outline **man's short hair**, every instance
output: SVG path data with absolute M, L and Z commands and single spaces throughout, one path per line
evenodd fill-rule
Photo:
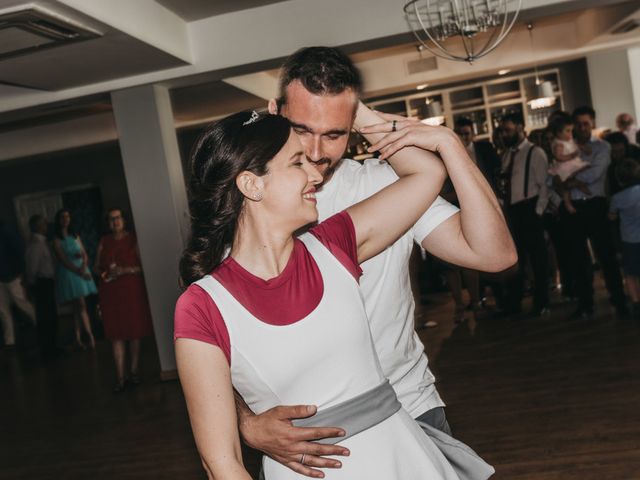
M 279 102 L 280 106 L 286 103 L 286 90 L 287 86 L 298 79 L 308 92 L 317 95 L 337 95 L 350 88 L 359 96 L 362 91 L 362 80 L 358 70 L 348 56 L 336 48 L 328 47 L 307 47 L 298 50 L 287 59 L 281 69 L 279 89 L 280 95 Z
M 626 135 L 621 132 L 614 132 L 607 134 L 604 138 L 605 142 L 606 141 L 610 144 L 619 144 L 621 143 L 625 145 L 625 147 L 629 145 L 629 141 Z
M 456 119 L 454 126 L 454 130 L 456 130 L 460 129 L 464 127 L 469 127 L 473 129 L 473 121 L 467 117 L 460 117 Z
M 29 228 L 32 233 L 36 233 L 37 230 L 40 223 L 40 222 L 44 220 L 44 216 L 43 216 L 39 214 L 35 214 L 30 217 L 28 224 L 29 224 Z
M 568 125 L 574 125 L 574 120 L 571 114 L 563 111 L 558 111 L 553 114 L 550 118 L 549 125 L 549 129 L 555 136 L 562 132 L 563 129 Z
M 591 106 L 585 105 L 583 106 L 577 107 L 573 112 L 573 118 L 575 119 L 579 116 L 585 115 L 589 115 L 593 121 L 596 117 L 596 113 L 595 111 Z
M 625 128 L 628 127 L 633 124 L 634 120 L 632 116 L 630 114 L 626 113 L 620 113 L 616 118 L 616 123 L 617 125 Z
M 500 119 L 500 123 L 505 123 L 510 122 L 515 124 L 516 125 L 524 126 L 524 119 L 522 114 L 515 112 L 511 113 L 507 113 Z

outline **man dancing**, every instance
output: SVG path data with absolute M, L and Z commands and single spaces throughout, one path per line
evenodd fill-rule
M 414 331 L 414 303 L 410 285 L 408 263 L 414 240 L 431 253 L 448 262 L 483 271 L 501 271 L 516 263 L 516 253 L 498 203 L 491 188 L 454 133 L 450 131 L 447 142 L 436 145 L 429 142 L 434 128 L 406 118 L 374 115 L 364 107 L 359 110 L 369 114 L 356 117 L 362 85 L 358 70 L 344 54 L 334 48 L 312 47 L 298 50 L 284 63 L 280 80 L 280 98 L 269 102 L 269 110 L 287 117 L 302 144 L 308 159 L 324 177 L 323 185 L 316 195 L 320 221 L 374 194 L 397 179 L 390 166 L 379 159 L 368 160 L 363 164 L 343 158 L 351 129 L 356 127 L 384 158 L 407 146 L 415 146 L 439 154 L 458 193 L 460 210 L 438 197 L 410 231 L 379 255 L 362 264 L 361 288 L 377 352 L 383 369 L 404 408 L 415 418 L 450 434 L 441 399 L 435 387 L 435 379 L 429 368 L 423 345 Z M 238 399 L 240 431 L 246 443 L 301 474 L 318 478 L 324 476 L 318 468 L 339 468 L 339 461 L 325 456 L 349 454 L 343 446 L 314 443 L 319 438 L 340 436 L 340 428 L 299 428 L 292 426 L 291 420 L 314 415 L 315 406 L 280 406 L 255 416 L 242 401 Z

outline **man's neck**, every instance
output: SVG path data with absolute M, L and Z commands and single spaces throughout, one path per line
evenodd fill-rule
M 519 139 L 517 143 L 517 144 L 512 147 L 512 150 L 517 150 L 521 148 L 523 144 L 528 140 L 526 139 L 528 138 L 524 137 L 520 139 Z

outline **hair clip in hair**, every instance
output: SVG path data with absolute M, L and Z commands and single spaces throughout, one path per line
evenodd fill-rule
M 243 122 L 243 126 L 245 126 L 253 123 L 257 121 L 260 117 L 258 113 L 254 110 L 253 110 L 251 114 L 251 116 L 247 121 Z

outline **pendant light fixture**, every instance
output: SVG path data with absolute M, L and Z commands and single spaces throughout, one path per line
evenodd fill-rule
M 442 125 L 445 120 L 442 109 L 441 102 L 427 98 L 424 103 L 420 108 L 419 114 L 422 118 L 421 122 L 427 125 L 435 126 Z
M 552 82 L 548 81 L 541 82 L 538 72 L 538 68 L 533 39 L 533 24 L 528 22 L 527 27 L 529 34 L 531 49 L 534 60 L 535 82 L 534 93 L 534 97 L 527 102 L 527 103 L 532 110 L 536 110 L 553 106 L 556 101 L 556 97 L 554 91 Z

